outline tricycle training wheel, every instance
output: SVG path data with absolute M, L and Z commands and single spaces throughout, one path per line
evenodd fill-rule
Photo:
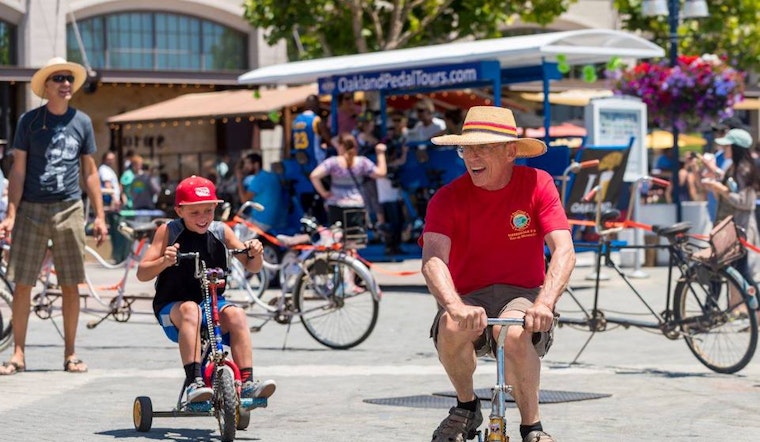
M 153 414 L 151 398 L 144 396 L 140 396 L 135 399 L 133 406 L 133 421 L 135 428 L 138 432 L 148 432 L 151 428 Z
M 250 410 L 246 409 L 241 406 L 237 406 L 237 421 L 236 430 L 245 430 L 249 426 L 250 420 Z

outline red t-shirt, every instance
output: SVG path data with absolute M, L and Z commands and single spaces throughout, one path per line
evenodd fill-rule
M 552 177 L 544 171 L 524 166 L 515 166 L 510 182 L 502 190 L 490 191 L 476 187 L 467 173 L 437 191 L 429 203 L 426 214 L 424 232 L 433 232 L 445 235 L 452 241 L 448 265 L 458 294 L 464 295 L 481 288 L 495 284 L 506 284 L 533 289 L 542 285 L 545 277 L 544 236 L 553 230 L 569 230 L 569 225 Z

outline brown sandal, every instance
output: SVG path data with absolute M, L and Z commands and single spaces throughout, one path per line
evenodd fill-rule
M 0 376 L 7 375 L 13 375 L 25 371 L 25 364 L 20 364 L 12 361 L 2 362 L 1 368 L 2 366 L 2 371 L 0 371 Z
M 64 371 L 71 373 L 87 373 L 88 369 L 87 365 L 81 360 L 77 358 L 73 358 L 65 361 L 64 364 Z

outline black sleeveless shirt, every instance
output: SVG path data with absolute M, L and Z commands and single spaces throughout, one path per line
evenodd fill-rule
M 156 292 L 153 302 L 154 312 L 157 318 L 162 308 L 172 302 L 191 300 L 201 304 L 203 297 L 200 281 L 195 278 L 195 261 L 191 259 L 179 260 L 179 265 L 166 268 L 158 275 L 155 285 Z M 195 252 L 200 252 L 200 257 L 206 264 L 206 268 L 221 268 L 227 271 L 227 248 L 216 236 L 209 231 L 203 234 L 199 234 L 184 228 L 174 242 L 180 244 L 180 253 Z M 221 288 L 217 290 L 218 295 L 222 295 L 225 289 Z M 183 220 L 174 220 L 180 222 L 184 224 Z

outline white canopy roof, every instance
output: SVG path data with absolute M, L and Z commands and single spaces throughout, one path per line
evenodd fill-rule
M 248 72 L 237 79 L 241 84 L 297 84 L 313 82 L 320 78 L 336 75 L 392 70 L 488 60 L 498 60 L 503 68 L 541 65 L 542 60 L 553 62 L 558 54 L 564 55 L 570 65 L 605 62 L 615 55 L 624 58 L 651 58 L 664 56 L 664 50 L 655 44 L 628 32 L 600 29 L 588 29 L 563 32 L 556 32 L 522 36 L 453 43 L 421 47 L 333 57 L 267 66 Z

